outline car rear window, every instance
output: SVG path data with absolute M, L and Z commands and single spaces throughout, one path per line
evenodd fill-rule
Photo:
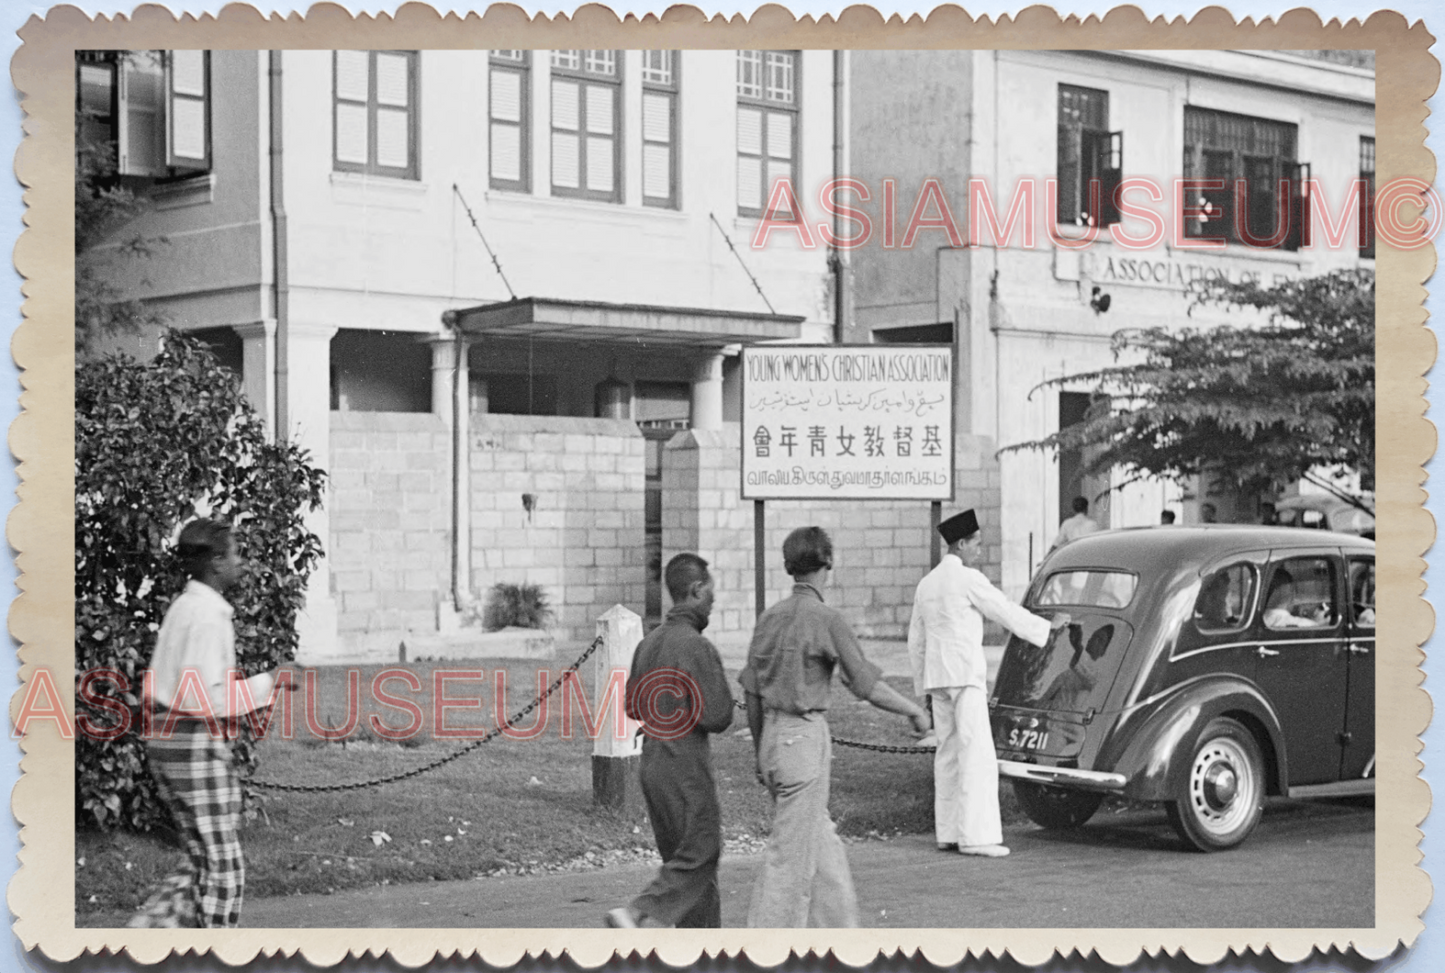
M 1035 602 L 1038 607 L 1065 605 L 1110 608 L 1124 608 L 1131 602 L 1138 583 L 1137 576 L 1129 572 L 1090 569 L 1062 571 L 1050 575 L 1044 584 Z

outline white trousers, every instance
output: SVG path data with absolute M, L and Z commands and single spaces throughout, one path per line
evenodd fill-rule
M 999 780 L 997 762 L 988 715 L 986 690 L 971 686 L 929 689 L 938 743 L 935 759 L 935 826 L 937 843 L 958 843 L 962 846 L 998 844 L 1003 843 L 998 794 Z

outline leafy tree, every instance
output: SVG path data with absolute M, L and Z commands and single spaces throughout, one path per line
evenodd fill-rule
M 1161 327 L 1120 331 L 1112 339 L 1115 358 L 1134 362 L 1050 380 L 1042 387 L 1093 386 L 1100 396 L 1083 421 L 1040 440 L 1010 446 L 1006 449 L 1084 449 L 1086 476 L 1122 467 L 1126 483 L 1152 476 L 1178 480 L 1206 471 L 1227 477 L 1241 491 L 1260 491 L 1275 483 L 1308 478 L 1355 503 L 1360 502 L 1311 471 L 1344 466 L 1358 472 L 1363 490 L 1373 490 L 1375 462 L 1374 276 L 1369 270 L 1350 269 L 1271 285 L 1213 279 L 1196 283 L 1190 309 L 1213 305 L 1260 322 L 1170 331 Z
M 295 623 L 307 576 L 322 551 L 320 539 L 306 529 L 302 517 L 321 503 L 324 475 L 295 444 L 268 442 L 263 425 L 242 394 L 233 375 L 196 339 L 171 331 L 159 356 L 144 364 L 124 355 L 105 355 L 80 364 L 76 368 L 76 560 L 75 575 L 77 680 L 92 670 L 113 669 L 124 681 L 92 679 L 77 699 L 77 717 L 98 728 L 119 727 L 126 712 L 131 727 L 111 741 L 83 731 L 76 736 L 77 811 L 102 826 L 146 828 L 165 819 L 145 770 L 144 747 L 137 735 L 141 672 L 148 666 L 164 611 L 185 582 L 171 549 L 177 530 L 203 504 L 235 525 L 238 550 L 248 567 L 234 594 L 238 663 L 248 675 L 292 660 L 297 646 Z M 250 738 L 243 737 L 237 749 L 245 765 L 254 764 Z
M 106 338 L 164 328 L 164 315 L 138 299 L 128 298 L 113 280 L 134 268 L 134 261 L 148 259 L 169 242 L 165 237 L 149 237 L 134 233 L 116 238 L 127 225 L 149 209 L 149 201 L 121 183 L 117 173 L 115 144 L 98 136 L 84 108 L 76 109 L 75 212 L 74 237 L 75 267 L 75 324 L 77 356 L 92 354 Z M 150 52 L 119 52 L 119 58 L 155 56 Z

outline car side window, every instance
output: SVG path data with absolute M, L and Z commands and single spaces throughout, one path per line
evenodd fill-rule
M 1357 627 L 1374 629 L 1375 625 L 1375 565 L 1373 560 L 1351 560 L 1349 570 L 1349 586 L 1352 616 Z
M 1196 627 L 1202 632 L 1216 632 L 1242 629 L 1246 626 L 1255 595 L 1257 576 L 1255 567 L 1248 563 L 1235 563 L 1214 572 L 1205 578 L 1195 604 L 1193 616 Z
M 1335 570 L 1331 559 L 1323 557 L 1299 557 L 1278 562 L 1271 573 L 1264 600 L 1263 622 L 1267 629 L 1276 630 L 1323 628 L 1335 625 L 1341 616 L 1336 600 Z

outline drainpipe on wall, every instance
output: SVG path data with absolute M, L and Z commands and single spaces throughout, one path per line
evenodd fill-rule
M 278 441 L 288 437 L 290 432 L 288 391 L 289 369 L 289 281 L 287 247 L 287 220 L 284 201 L 283 161 L 282 51 L 272 49 L 268 54 L 270 134 L 270 204 L 273 238 L 273 309 L 276 321 L 275 342 L 275 420 L 273 426 Z M 318 457 L 322 461 L 329 464 L 329 457 Z
M 845 100 L 846 92 L 845 86 L 846 52 L 841 50 L 833 50 L 833 130 L 832 173 L 835 186 L 844 173 L 844 127 L 847 121 Z M 834 277 L 834 344 L 842 344 L 845 340 L 845 267 L 842 251 L 835 246 L 829 255 Z M 836 207 L 833 216 L 833 237 L 836 242 L 841 232 L 841 218 Z
M 451 593 L 454 611 L 461 612 L 470 602 L 470 528 L 468 512 L 469 488 L 468 466 L 469 460 L 469 385 L 466 364 L 467 347 L 457 313 L 449 309 L 442 314 L 443 325 L 454 332 L 452 399 L 452 521 Z

